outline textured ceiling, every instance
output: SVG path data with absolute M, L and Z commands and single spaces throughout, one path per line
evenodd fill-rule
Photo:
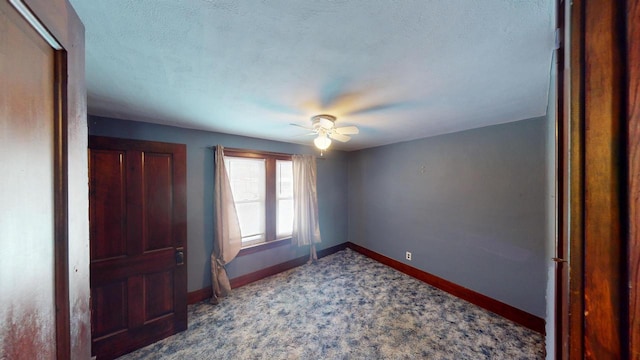
M 337 125 L 357 125 L 362 131 L 348 143 L 331 145 L 337 149 L 352 150 L 540 116 L 546 113 L 552 51 L 554 43 L 554 0 L 159 0 L 70 0 L 86 27 L 86 69 L 89 114 L 165 124 L 289 142 L 312 144 L 312 138 L 304 136 L 305 130 L 288 124 L 310 125 L 310 117 L 321 112 L 338 116 Z

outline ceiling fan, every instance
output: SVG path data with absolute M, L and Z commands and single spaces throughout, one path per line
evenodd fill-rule
M 326 150 L 331 144 L 331 139 L 343 142 L 347 142 L 352 138 L 348 135 L 354 135 L 359 133 L 359 129 L 355 126 L 337 127 L 335 125 L 336 117 L 331 115 L 323 114 L 311 117 L 312 125 L 311 129 L 297 124 L 290 124 L 292 125 L 304 128 L 311 131 L 310 135 L 317 135 L 316 139 L 314 139 L 314 143 L 319 150 Z

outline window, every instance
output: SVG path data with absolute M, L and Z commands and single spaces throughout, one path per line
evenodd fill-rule
M 293 226 L 293 176 L 292 161 L 280 160 L 276 160 L 276 179 L 277 189 L 276 193 L 277 209 L 277 222 L 276 233 L 278 237 L 289 236 L 292 234 Z
M 225 149 L 225 163 L 233 194 L 241 230 L 243 248 L 291 237 L 293 224 L 293 175 L 292 164 L 290 155 L 233 149 Z
M 232 157 L 225 157 L 225 164 L 229 177 L 241 231 L 243 246 L 264 242 L 266 238 L 265 219 L 266 190 L 265 185 L 265 159 L 251 159 Z

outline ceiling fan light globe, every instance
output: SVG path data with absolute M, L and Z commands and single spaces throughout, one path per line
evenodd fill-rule
M 318 136 L 315 140 L 314 138 L 314 143 L 317 148 L 321 150 L 325 150 L 331 145 L 331 141 L 326 135 L 324 136 Z

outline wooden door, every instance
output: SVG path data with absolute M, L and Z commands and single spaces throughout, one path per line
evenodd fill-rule
M 84 34 L 82 25 L 70 5 L 64 0 L 39 1 L 31 0 L 0 1 L 0 170 L 0 244 L 3 252 L 0 267 L 0 359 L 53 359 L 86 358 L 89 354 L 89 337 L 83 335 L 88 327 L 89 308 L 82 308 L 88 302 L 88 258 L 86 272 L 82 265 L 84 260 L 73 257 L 75 272 L 69 272 L 69 253 L 84 255 L 87 238 L 81 236 L 87 213 L 86 206 L 76 207 L 82 200 L 75 201 L 69 208 L 68 183 L 80 179 L 86 184 L 86 165 L 81 170 L 69 165 L 69 158 L 86 157 L 86 140 L 81 130 L 71 132 L 73 139 L 68 139 L 68 125 L 78 129 L 86 128 L 84 104 Z M 77 220 L 70 226 L 69 214 Z M 86 199 L 86 192 L 80 186 L 81 195 Z M 70 331 L 75 331 L 76 337 L 70 337 Z M 85 279 L 87 292 L 82 291 Z M 79 143 L 82 150 L 77 153 Z
M 113 358 L 183 330 L 187 328 L 186 305 L 187 286 L 186 257 L 186 145 L 120 139 L 92 136 L 89 140 L 91 263 L 92 334 L 93 353 L 100 359 Z

